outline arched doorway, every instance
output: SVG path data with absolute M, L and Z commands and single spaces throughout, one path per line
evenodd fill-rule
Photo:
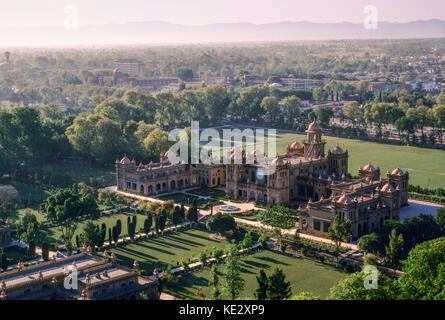
M 173 181 L 171 181 L 170 186 L 171 190 L 177 189 L 176 188 L 176 183 L 173 179 Z

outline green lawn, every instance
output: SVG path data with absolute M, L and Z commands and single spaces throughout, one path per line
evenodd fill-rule
M 346 276 L 347 274 L 333 267 L 308 259 L 300 258 L 300 259 L 268 251 L 261 251 L 241 259 L 242 263 L 242 276 L 246 282 L 245 290 L 241 294 L 241 298 L 253 298 L 255 290 L 257 286 L 256 277 L 259 273 L 260 269 L 264 269 L 269 276 L 276 267 L 282 268 L 286 276 L 287 280 L 291 282 L 292 291 L 293 295 L 303 291 L 308 291 L 325 299 L 329 293 L 329 289 Z M 184 277 L 178 282 L 172 282 L 165 284 L 166 288 L 172 291 L 177 292 L 191 299 L 197 299 L 196 294 L 197 290 L 203 290 L 209 295 L 212 289 L 209 285 L 210 273 L 209 269 L 199 272 L 195 272 Z M 218 270 L 221 274 L 225 265 L 222 264 L 218 266 Z M 220 283 L 224 282 L 222 274 L 220 277 Z
M 226 248 L 230 247 L 230 242 L 225 240 L 220 241 L 211 239 L 208 237 L 210 233 L 197 229 L 189 229 L 174 233 L 166 233 L 162 236 L 142 240 L 108 250 L 116 254 L 118 263 L 131 267 L 136 259 L 140 265 L 140 269 L 144 269 L 151 274 L 155 267 L 164 267 L 168 264 L 175 266 L 177 262 L 181 263 L 181 260 L 199 256 L 197 255 L 205 249 L 211 250 L 215 247 Z

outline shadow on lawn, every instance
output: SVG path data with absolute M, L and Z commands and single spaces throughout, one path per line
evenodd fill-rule
M 194 247 L 200 247 L 204 246 L 204 245 L 198 242 L 197 242 L 190 240 L 185 239 L 178 236 L 169 234 L 170 235 L 164 235 L 165 238 L 171 239 L 175 241 L 180 242 L 186 245 L 188 245 Z
M 207 236 L 208 237 L 200 235 L 191 233 L 186 233 L 190 236 L 205 240 L 212 242 L 218 243 L 222 242 L 221 241 L 213 239 L 211 239 L 211 238 Z
M 290 264 L 284 262 L 268 257 L 255 257 L 258 259 L 262 260 L 267 261 L 273 264 L 290 265 Z
M 186 274 L 186 276 L 182 278 L 181 282 L 176 283 L 170 282 L 165 284 L 166 288 L 173 291 L 178 292 L 192 299 L 197 299 L 196 292 L 199 288 L 203 288 L 209 286 L 209 281 L 205 277 L 199 276 L 193 273 Z
M 137 245 L 139 245 L 146 248 L 150 250 L 156 251 L 166 254 L 170 255 L 174 255 L 176 254 L 170 251 L 164 250 L 156 247 L 150 246 L 145 243 L 140 243 Z
M 150 238 L 151 242 L 156 243 L 158 245 L 169 248 L 171 247 L 186 251 L 190 251 L 192 249 L 185 247 L 172 243 L 169 242 L 169 243 L 162 242 L 161 240 L 153 238 Z
M 269 269 L 271 266 L 267 264 L 253 261 L 251 260 L 244 260 L 243 263 L 244 263 L 255 268 L 262 269 Z
M 137 257 L 141 259 L 145 259 L 149 258 L 150 259 L 157 260 L 159 259 L 155 257 L 148 254 L 142 253 L 139 251 L 131 249 L 127 247 L 119 247 L 112 250 L 117 254 L 117 255 L 127 253 L 131 255 L 133 257 Z

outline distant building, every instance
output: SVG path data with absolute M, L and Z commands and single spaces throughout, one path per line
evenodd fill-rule
M 138 275 L 138 264 L 136 263 L 133 269 L 118 265 L 113 260 L 98 257 L 84 253 L 68 257 L 17 269 L 12 271 L 0 273 L 0 299 L 7 300 L 96 300 L 137 299 L 140 293 L 145 293 L 149 299 L 155 300 L 159 299 L 158 282 L 159 281 Z M 70 288 L 65 286 L 65 280 L 70 270 L 76 270 L 70 274 L 77 277 L 77 287 Z
M 116 69 L 120 72 L 124 73 L 130 76 L 131 77 L 135 77 L 139 76 L 141 70 L 144 66 L 145 65 L 141 62 L 133 59 L 118 59 L 114 61 L 115 69 Z
M 280 78 L 282 86 L 286 88 L 305 90 L 308 90 L 319 87 L 322 87 L 324 84 L 322 80 L 310 79 L 287 78 L 286 78 Z
M 395 84 L 389 84 L 382 82 L 371 82 L 370 84 L 369 82 L 368 90 L 372 92 L 385 91 L 394 91 L 404 89 L 408 89 L 412 88 L 408 85 L 404 84 L 393 83 Z
M 149 92 L 154 92 L 159 91 L 165 89 L 174 84 L 177 85 L 179 84 L 179 78 L 173 77 L 146 78 L 131 77 L 127 74 L 123 73 L 116 69 L 113 73 L 113 82 L 114 86 L 129 89 L 139 87 L 142 91 Z

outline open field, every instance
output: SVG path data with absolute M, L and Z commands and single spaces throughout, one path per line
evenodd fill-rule
M 403 170 L 408 170 L 410 173 L 410 184 L 431 188 L 445 188 L 445 151 L 405 146 L 396 146 L 363 141 L 331 137 L 323 137 L 327 142 L 327 150 L 335 148 L 338 145 L 349 152 L 349 172 L 353 175 L 358 175 L 358 169 L 370 162 L 375 166 L 379 166 L 383 177 L 385 176 L 387 170 L 391 171 L 398 166 Z M 307 136 L 299 134 L 280 132 L 276 134 L 277 142 L 276 149 L 279 154 L 285 153 L 287 145 L 296 141 L 301 142 Z M 220 133 L 223 130 L 219 129 Z
M 242 276 L 246 281 L 246 285 L 244 290 L 241 294 L 241 298 L 253 298 L 255 290 L 257 286 L 256 277 L 259 273 L 260 269 L 264 269 L 269 276 L 276 267 L 282 268 L 286 275 L 287 281 L 291 282 L 292 291 L 293 295 L 303 291 L 308 291 L 325 299 L 329 293 L 329 289 L 346 276 L 346 273 L 340 271 L 333 267 L 308 259 L 300 258 L 300 259 L 268 251 L 262 251 L 253 254 L 241 259 L 242 263 Z M 209 285 L 210 273 L 209 269 L 204 271 L 191 273 L 185 277 L 182 277 L 181 281 L 176 283 L 172 282 L 165 284 L 166 288 L 174 292 L 177 292 L 191 299 L 197 299 L 196 294 L 197 290 L 203 290 L 209 295 L 212 289 Z M 225 265 L 222 264 L 218 266 L 218 270 L 221 274 Z M 220 276 L 220 284 L 224 282 L 223 276 Z
M 215 247 L 225 248 L 230 246 L 230 242 L 225 240 L 220 241 L 211 239 L 208 237 L 210 233 L 197 229 L 180 230 L 176 233 L 166 233 L 162 236 L 137 241 L 133 243 L 107 250 L 115 253 L 117 258 L 118 263 L 131 267 L 136 259 L 140 265 L 140 269 L 144 269 L 151 274 L 155 267 L 164 267 L 168 264 L 175 265 L 185 259 L 198 256 L 200 252 L 206 249 L 210 251 Z

